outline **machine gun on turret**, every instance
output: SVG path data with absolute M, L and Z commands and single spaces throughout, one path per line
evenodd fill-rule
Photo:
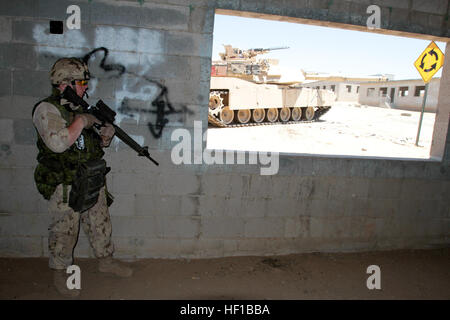
M 220 56 L 223 61 L 238 60 L 254 60 L 253 58 L 258 55 L 267 53 L 271 51 L 278 50 L 287 49 L 290 47 L 284 47 L 262 48 L 253 48 L 245 50 L 242 50 L 238 48 L 234 48 L 230 45 L 224 45 L 225 49 L 225 53 L 219 53 Z

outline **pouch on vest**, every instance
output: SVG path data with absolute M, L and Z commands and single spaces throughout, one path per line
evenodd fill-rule
M 107 171 L 106 166 L 106 161 L 102 159 L 94 160 L 88 161 L 79 165 L 76 176 L 73 183 L 69 198 L 69 205 L 75 212 L 83 212 L 94 206 L 97 202 L 100 190 L 105 184 L 105 175 Z

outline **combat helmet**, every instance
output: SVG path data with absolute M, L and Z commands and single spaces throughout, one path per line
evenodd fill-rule
M 50 75 L 51 83 L 56 86 L 64 83 L 68 84 L 75 80 L 90 80 L 90 75 L 87 64 L 79 58 L 72 57 L 70 58 L 61 58 L 56 61 L 51 70 Z

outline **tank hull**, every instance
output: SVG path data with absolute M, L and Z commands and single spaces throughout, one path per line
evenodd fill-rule
M 259 124 L 285 122 L 315 121 L 329 109 L 336 99 L 335 94 L 330 90 L 303 88 L 296 88 L 285 85 L 261 83 L 256 83 L 237 78 L 229 77 L 220 77 L 212 76 L 210 88 L 210 103 L 209 107 L 210 115 L 209 119 L 212 125 L 217 126 L 217 119 L 225 125 L 222 126 L 229 126 L 237 123 L 242 125 L 254 123 Z

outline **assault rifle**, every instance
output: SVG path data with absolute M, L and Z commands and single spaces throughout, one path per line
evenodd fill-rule
M 115 131 L 115 136 L 117 137 L 130 147 L 137 152 L 139 156 L 142 156 L 146 157 L 158 166 L 160 164 L 151 157 L 148 151 L 148 146 L 142 147 L 133 139 L 119 127 L 114 124 L 116 114 L 117 113 L 110 108 L 101 100 L 98 101 L 95 106 L 91 106 L 85 101 L 80 97 L 77 94 L 70 86 L 67 86 L 63 92 L 62 97 L 71 102 L 82 107 L 84 111 L 93 115 L 102 122 L 102 125 L 94 124 L 98 129 L 106 123 L 110 124 L 114 127 Z

